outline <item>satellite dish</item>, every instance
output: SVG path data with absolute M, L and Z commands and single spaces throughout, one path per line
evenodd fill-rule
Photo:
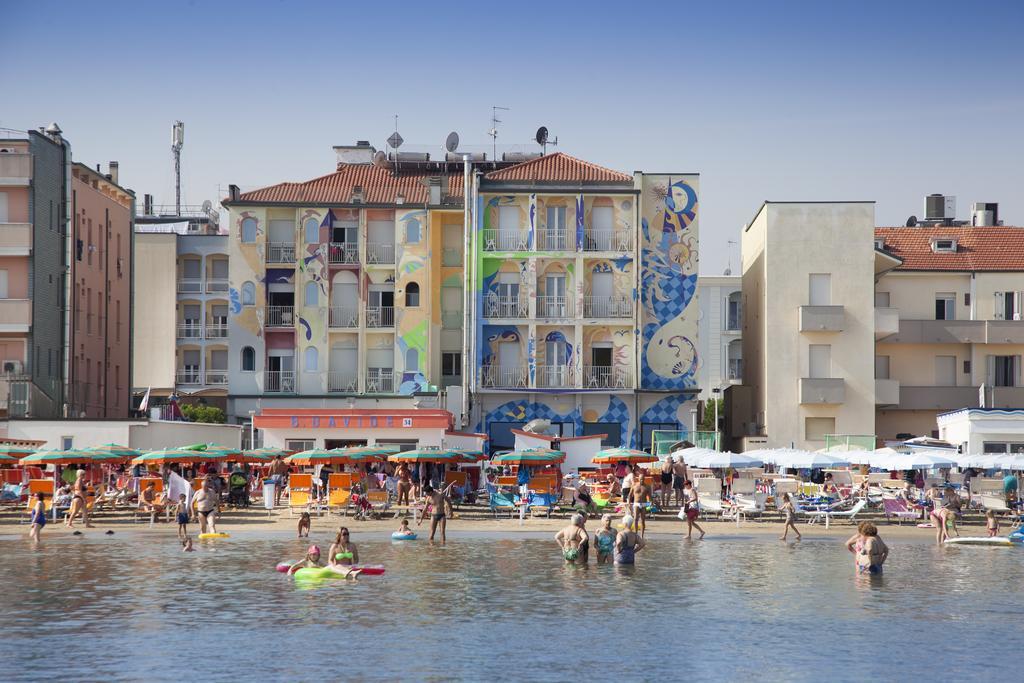
M 395 133 L 390 136 L 387 140 L 387 144 L 391 147 L 396 150 L 403 144 L 404 140 L 400 134 L 396 131 Z
M 536 133 L 535 139 L 537 143 L 543 146 L 547 143 L 548 139 L 548 130 L 545 126 L 541 126 Z
M 454 152 L 457 150 L 459 143 L 459 137 L 457 132 L 452 131 L 447 137 L 445 143 L 445 147 L 448 152 Z
M 917 216 L 911 215 L 906 222 L 906 227 L 915 227 L 918 222 Z
M 386 153 L 382 150 L 378 151 L 374 154 L 372 162 L 374 166 L 381 167 L 387 167 Z
M 212 210 L 212 202 L 209 200 L 204 200 L 201 207 L 203 213 L 209 214 Z

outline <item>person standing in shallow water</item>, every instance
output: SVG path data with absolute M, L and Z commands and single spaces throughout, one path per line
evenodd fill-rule
M 29 533 L 29 537 L 34 543 L 38 543 L 40 539 L 40 533 L 46 522 L 46 514 L 44 500 L 45 495 L 42 491 L 35 494 L 36 501 L 33 507 L 30 519 L 31 526 Z
M 854 554 L 855 566 L 858 574 L 881 575 L 882 567 L 889 554 L 889 550 L 887 546 L 878 535 L 877 527 L 872 522 L 863 522 L 858 525 L 857 533 L 846 542 L 847 549 Z
M 631 565 L 635 564 L 635 554 L 645 547 L 645 541 L 636 532 L 632 530 L 634 520 L 631 516 L 625 515 L 622 520 L 624 528 L 617 535 L 614 548 L 614 564 L 619 565 Z
M 582 514 L 577 513 L 572 515 L 570 524 L 562 529 L 554 536 L 562 551 L 563 557 L 567 564 L 586 565 L 588 561 L 589 547 L 589 535 L 585 528 L 585 521 Z

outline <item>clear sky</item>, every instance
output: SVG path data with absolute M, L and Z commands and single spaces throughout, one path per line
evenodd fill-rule
M 119 160 L 122 184 L 165 204 L 174 201 L 169 127 L 176 118 L 186 123 L 183 202 L 217 201 L 231 182 L 246 188 L 314 177 L 334 170 L 332 146 L 366 138 L 381 149 L 397 115 L 406 144 L 439 146 L 452 129 L 467 143 L 487 144 L 492 104 L 512 108 L 501 115 L 499 142 L 529 144 L 538 125 L 546 124 L 566 152 L 622 171 L 700 172 L 702 273 L 720 274 L 730 256 L 736 272 L 739 246 L 728 247 L 763 200 L 876 200 L 879 224 L 899 224 L 922 211 L 922 197 L 931 192 L 957 195 L 959 217 L 966 218 L 972 201 L 999 201 L 1006 224 L 1024 224 L 1024 2 L 719 2 L 359 2 L 70 2 L 4 0 L 0 2 L 0 126 L 22 130 L 58 121 L 78 160 L 91 164 Z

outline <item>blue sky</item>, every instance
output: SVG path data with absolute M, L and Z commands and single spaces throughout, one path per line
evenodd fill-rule
M 875 199 L 879 224 L 900 224 L 911 214 L 920 214 L 925 193 L 956 194 L 961 219 L 973 201 L 998 201 L 1006 223 L 1024 224 L 1021 161 L 1024 157 L 1024 2 L 901 2 L 682 3 L 528 2 L 504 3 L 362 3 L 294 2 L 84 3 L 4 1 L 0 14 L 6 27 L 0 46 L 0 126 L 22 130 L 57 120 L 71 141 L 76 159 L 91 164 L 119 160 L 122 184 L 166 202 L 174 201 L 169 127 L 176 118 L 187 123 L 183 163 L 185 202 L 216 200 L 230 182 L 246 188 L 322 175 L 333 170 L 332 145 L 367 139 L 380 148 L 392 130 L 395 113 L 406 144 L 439 147 L 449 130 L 458 130 L 464 143 L 486 145 L 492 104 L 504 106 L 498 142 L 528 145 L 538 125 L 547 125 L 564 151 L 617 169 L 701 173 L 701 271 L 720 274 L 744 224 L 763 200 Z

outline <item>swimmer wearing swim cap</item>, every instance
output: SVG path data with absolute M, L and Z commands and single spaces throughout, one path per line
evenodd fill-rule
M 290 575 L 303 568 L 320 568 L 324 566 L 320 561 L 321 553 L 320 548 L 316 545 L 311 545 L 308 550 L 304 559 L 290 567 L 287 573 Z

